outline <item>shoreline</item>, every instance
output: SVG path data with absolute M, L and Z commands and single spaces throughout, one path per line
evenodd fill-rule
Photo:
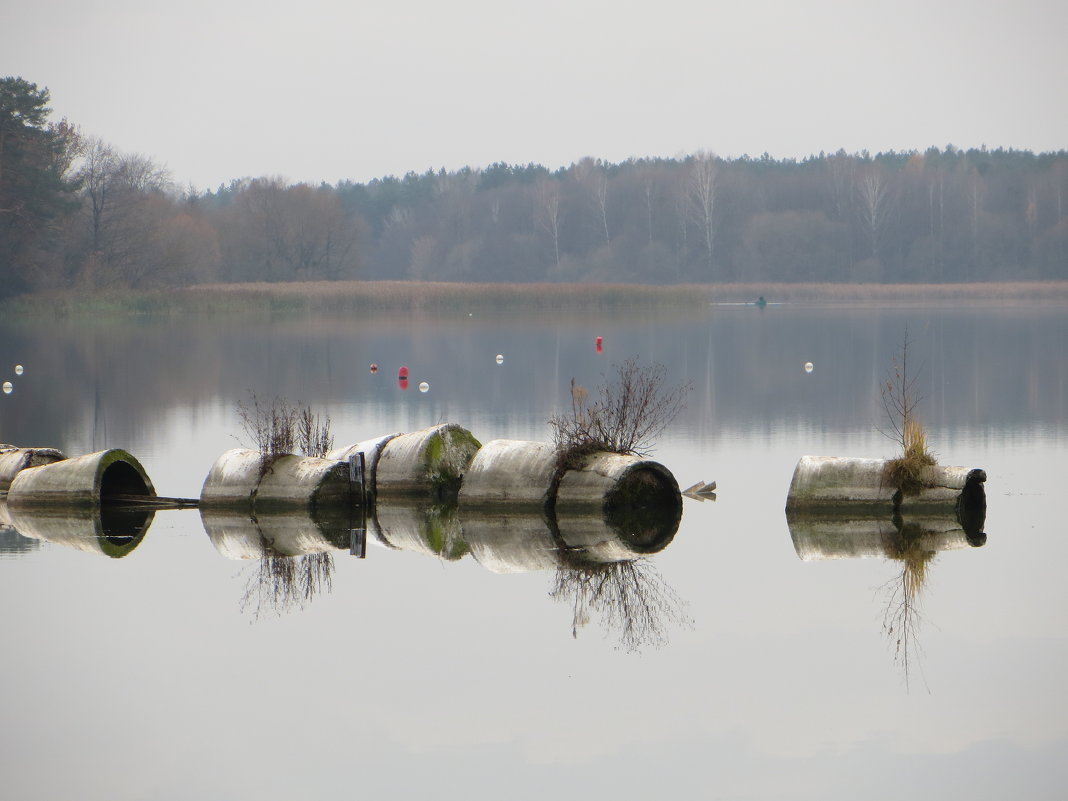
M 977 306 L 1014 307 L 1025 306 L 1068 307 L 1068 281 L 1014 282 L 957 284 L 887 284 L 767 283 L 699 284 L 660 286 L 625 284 L 488 284 L 393 281 L 288 282 L 282 283 L 207 284 L 175 289 L 86 291 L 58 290 L 14 297 L 0 302 L 0 317 L 122 317 L 146 315 L 208 315 L 317 314 L 394 312 L 398 311 L 456 313 L 642 310 L 669 308 L 681 311 L 707 310 L 718 305 L 745 305 L 763 296 L 770 304 L 812 307 Z

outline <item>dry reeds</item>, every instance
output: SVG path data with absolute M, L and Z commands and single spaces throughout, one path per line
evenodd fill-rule
M 237 413 L 245 432 L 261 455 L 260 473 L 262 477 L 279 457 L 298 452 L 308 456 L 322 458 L 333 446 L 333 436 L 330 431 L 330 416 L 321 417 L 305 405 L 292 406 L 285 399 L 276 397 L 263 405 L 254 393 L 250 393 L 250 405 L 243 402 L 238 402 Z

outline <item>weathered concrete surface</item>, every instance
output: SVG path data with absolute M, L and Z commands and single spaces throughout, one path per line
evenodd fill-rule
M 832 516 L 816 516 L 808 514 L 787 514 L 787 520 L 795 551 L 802 561 L 861 558 L 893 558 L 905 538 L 931 552 L 976 547 L 985 543 L 985 534 L 966 534 L 955 515 L 909 517 L 905 523 L 899 518 L 897 523 L 888 515 L 860 517 Z
M 468 464 L 482 445 L 471 433 L 458 425 L 449 423 L 394 437 L 385 443 L 378 461 L 375 478 L 376 494 L 379 501 L 387 497 L 393 499 L 418 498 L 448 502 L 454 502 Z
M 373 527 L 375 536 L 391 548 L 419 553 L 449 560 L 458 560 L 468 553 L 468 547 L 464 541 L 455 506 L 423 503 L 410 501 L 406 503 L 401 501 L 375 506 Z
M 639 526 L 626 525 L 634 519 L 629 515 L 580 515 L 572 508 L 566 508 L 558 512 L 556 520 L 559 537 L 566 547 L 569 563 L 607 563 L 631 560 L 663 550 L 673 540 L 682 517 L 669 510 L 644 516 Z
M 262 559 L 270 552 L 284 556 L 297 556 L 346 549 L 350 548 L 351 536 L 348 519 L 333 515 L 323 517 L 306 508 L 257 514 L 254 519 L 248 512 L 225 507 L 207 508 L 202 507 L 200 511 L 203 525 L 216 550 L 226 558 L 238 560 Z
M 386 435 L 333 449 L 326 454 L 326 458 L 348 462 L 350 457 L 360 452 L 364 453 L 365 484 L 368 504 L 373 504 L 375 500 L 377 491 L 376 481 L 378 464 L 385 445 L 391 440 L 402 435 L 398 433 L 392 433 Z
M 543 515 L 533 511 L 514 513 L 508 507 L 495 512 L 484 508 L 463 508 L 461 518 L 463 537 L 475 560 L 485 569 L 501 574 L 551 570 L 560 566 L 560 547 Z
M 552 445 L 541 442 L 498 439 L 485 443 L 475 454 L 467 468 L 459 492 L 459 503 L 466 516 L 466 511 L 476 507 L 506 503 L 512 508 L 528 507 L 535 510 L 545 510 L 550 504 L 557 459 L 556 450 Z
M 30 505 L 12 507 L 8 514 L 14 528 L 23 536 L 60 545 L 82 551 L 115 558 L 125 557 L 142 542 L 154 518 L 154 513 L 151 509 L 123 510 L 110 509 L 106 506 L 96 508 Z
M 555 505 L 558 514 L 565 512 L 571 507 L 588 512 L 590 508 L 630 510 L 643 507 L 660 506 L 670 510 L 681 509 L 681 493 L 673 474 L 664 466 L 654 461 L 634 456 L 606 453 L 596 453 L 589 456 L 581 469 L 567 470 L 560 480 Z
M 8 504 L 13 509 L 20 506 L 39 505 L 96 506 L 114 495 L 134 495 L 150 498 L 156 495 L 153 485 L 139 462 L 128 452 L 118 449 L 111 449 L 21 470 L 14 476 L 8 491 Z
M 24 448 L 7 445 L 0 445 L 0 492 L 5 492 L 9 489 L 11 482 L 16 474 L 24 469 L 43 465 L 66 459 L 65 455 L 59 450 L 54 448 Z
M 335 460 L 285 454 L 275 459 L 261 476 L 261 453 L 247 449 L 233 449 L 222 454 L 211 468 L 202 489 L 200 501 L 202 507 L 226 507 L 252 510 L 258 513 L 299 508 L 316 508 L 333 505 L 347 509 L 350 504 L 350 490 L 348 464 Z
M 964 467 L 931 466 L 924 468 L 920 478 L 920 487 L 914 492 L 902 493 L 884 478 L 888 460 L 880 459 L 818 456 L 802 456 L 795 468 L 788 493 L 787 509 L 796 509 L 834 506 L 843 507 L 860 505 L 892 511 L 921 510 L 933 508 L 953 508 L 960 500 L 967 485 L 985 503 L 985 495 L 982 489 L 985 473 Z

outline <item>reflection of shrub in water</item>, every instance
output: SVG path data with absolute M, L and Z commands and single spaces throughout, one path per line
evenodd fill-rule
M 919 611 L 919 599 L 928 575 L 928 569 L 937 552 L 925 546 L 922 536 L 907 524 L 883 545 L 887 558 L 901 563 L 901 572 L 882 586 L 886 599 L 883 618 L 883 630 L 894 648 L 894 661 L 901 665 L 907 689 L 909 684 L 910 672 L 918 647 L 917 635 L 922 618 Z
M 253 571 L 247 580 L 241 603 L 242 611 L 250 611 L 257 620 L 264 611 L 272 611 L 279 616 L 296 608 L 302 608 L 316 597 L 332 590 L 333 555 L 328 552 L 290 556 L 278 553 L 264 538 L 262 558 L 256 561 Z
M 589 624 L 592 614 L 598 615 L 604 630 L 619 630 L 619 647 L 629 652 L 639 651 L 644 647 L 660 647 L 667 644 L 669 624 L 691 627 L 693 621 L 685 615 L 685 604 L 664 580 L 649 559 L 640 559 L 572 568 L 560 568 L 556 573 L 550 597 L 561 602 L 571 602 L 573 609 L 572 635 L 577 638 L 579 627 Z

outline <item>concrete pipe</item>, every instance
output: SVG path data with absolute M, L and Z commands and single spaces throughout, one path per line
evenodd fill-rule
M 648 510 L 660 511 L 681 516 L 682 498 L 676 479 L 668 469 L 659 463 L 641 457 L 609 453 L 596 453 L 589 456 L 581 468 L 566 471 L 560 479 L 555 505 L 558 516 L 572 509 L 587 513 L 592 508 L 599 508 L 622 518 Z
M 38 505 L 98 506 L 104 503 L 117 502 L 133 497 L 150 499 L 156 497 L 153 485 L 139 462 L 128 452 L 118 449 L 111 449 L 21 470 L 14 476 L 8 491 L 8 503 L 11 508 Z
M 935 465 L 924 467 L 918 477 L 917 486 L 904 492 L 887 479 L 889 460 L 864 458 L 802 456 L 795 469 L 787 497 L 787 509 L 863 506 L 901 512 L 964 507 L 970 509 L 985 508 L 985 472 L 979 469 Z
M 527 508 L 541 512 L 551 507 L 553 486 L 556 473 L 557 456 L 555 448 L 548 443 L 498 439 L 486 443 L 475 454 L 465 472 L 458 499 L 465 518 L 467 510 L 504 503 L 513 508 Z
M 468 431 L 455 424 L 444 424 L 395 437 L 385 443 L 376 468 L 375 482 L 377 500 L 389 499 L 419 498 L 448 503 L 455 502 L 460 485 L 470 461 L 481 446 L 477 439 Z
M 326 454 L 325 458 L 348 462 L 350 457 L 360 452 L 364 453 L 364 478 L 367 503 L 373 506 L 376 496 L 376 480 L 378 464 L 383 450 L 386 444 L 393 439 L 402 435 L 398 433 L 392 433 L 377 438 L 366 440 L 350 445 L 333 449 Z
M 488 508 L 462 509 L 463 538 L 474 558 L 482 567 L 496 573 L 520 573 L 556 569 L 560 564 L 560 546 L 544 516 L 533 512 L 512 513 L 510 506 L 508 511 L 492 511 Z
M 788 524 L 795 551 L 802 561 L 861 558 L 893 558 L 907 543 L 931 552 L 977 547 L 985 544 L 986 535 L 980 532 L 969 534 L 961 526 L 955 515 L 914 517 L 893 519 L 889 516 L 816 516 L 808 514 L 787 514 Z
M 154 518 L 154 513 L 151 509 L 118 508 L 106 503 L 97 508 L 73 508 L 69 506 L 48 507 L 36 505 L 12 507 L 9 514 L 16 531 L 26 537 L 112 558 L 121 558 L 133 551 L 143 540 Z
M 320 515 L 307 508 L 257 514 L 254 519 L 248 512 L 229 508 L 202 508 L 200 512 L 204 528 L 217 551 L 226 558 L 237 560 L 261 559 L 270 553 L 283 556 L 297 556 L 348 549 L 351 543 L 351 522 L 346 515 Z
M 283 455 L 275 458 L 264 471 L 259 451 L 244 449 L 233 449 L 222 454 L 211 468 L 202 488 L 200 502 L 202 507 L 226 507 L 252 510 L 255 514 L 301 508 L 350 507 L 351 499 L 348 464 L 334 460 L 292 455 Z
M 620 514 L 615 509 L 606 515 L 585 515 L 576 513 L 574 507 L 558 510 L 556 521 L 559 539 L 565 547 L 563 551 L 569 566 L 607 563 L 631 560 L 661 551 L 672 541 L 679 527 L 681 516 L 672 510 L 632 510 L 626 514 Z
M 410 501 L 376 505 L 373 516 L 375 522 L 368 528 L 374 530 L 374 536 L 390 548 L 420 553 L 452 561 L 460 559 L 468 553 L 455 507 L 435 504 L 415 503 Z
M 26 448 L 4 445 L 0 445 L 0 492 L 6 492 L 9 488 L 14 476 L 23 469 L 49 464 L 65 459 L 65 455 L 57 449 L 51 448 Z

